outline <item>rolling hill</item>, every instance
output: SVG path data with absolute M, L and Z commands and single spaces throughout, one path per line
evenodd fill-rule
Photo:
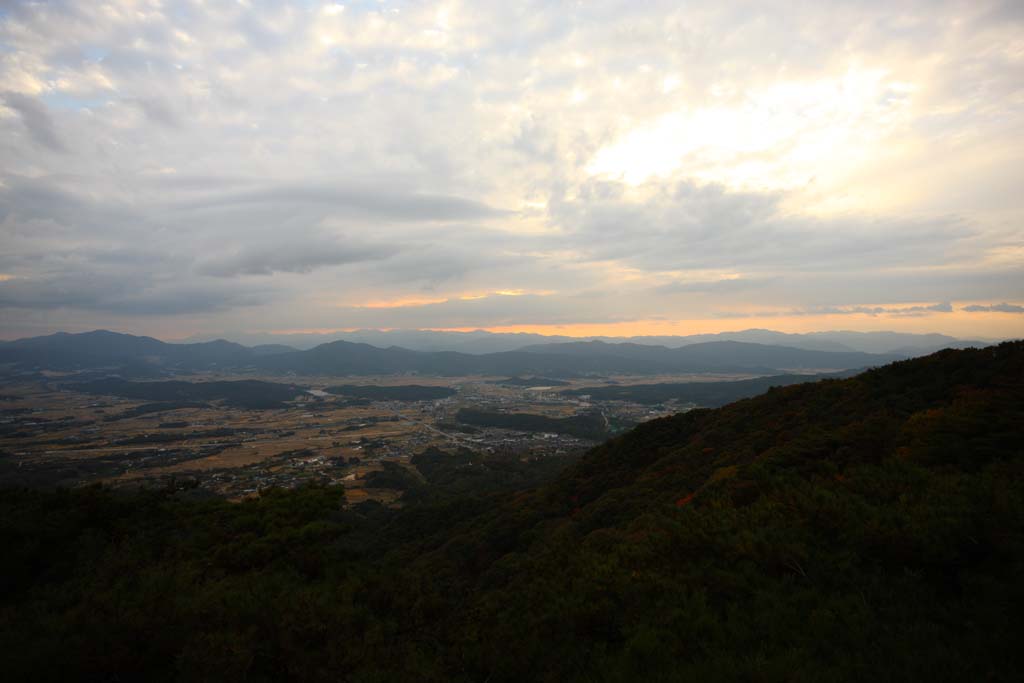
M 0 344 L 0 364 L 12 364 L 19 367 L 66 371 L 100 368 L 129 368 L 136 371 L 145 367 L 175 370 L 198 370 L 243 367 L 256 358 L 273 356 L 291 348 L 285 347 L 266 346 L 251 348 L 223 340 L 188 344 L 167 343 L 150 337 L 137 336 L 101 330 L 78 334 L 58 333 L 42 337 L 29 338 Z
M 255 363 L 259 368 L 275 372 L 292 372 L 298 374 L 343 375 L 361 375 L 415 373 L 448 376 L 473 375 L 500 375 L 536 374 L 563 377 L 614 371 L 643 374 L 653 373 L 664 369 L 664 365 L 652 360 L 595 355 L 578 356 L 523 352 L 504 352 L 489 354 L 468 354 L 453 352 L 420 352 L 394 347 L 383 349 L 365 344 L 338 341 L 318 346 L 310 350 L 276 355 L 260 359 Z
M 128 381 L 118 378 L 104 378 L 76 384 L 68 384 L 66 388 L 88 394 L 104 395 L 158 402 L 196 402 L 223 400 L 229 405 L 246 408 L 271 409 L 287 407 L 287 402 L 307 393 L 304 387 L 253 380 L 195 382 L 177 381 L 154 381 L 150 382 Z
M 848 375 L 854 371 L 817 375 L 775 375 L 743 380 L 640 384 L 629 384 L 606 386 L 593 386 L 564 390 L 561 394 L 578 397 L 587 396 L 594 400 L 605 401 L 627 401 L 645 404 L 656 404 L 674 400 L 684 403 L 693 403 L 701 407 L 719 407 L 738 400 L 763 393 L 774 387 L 814 381 Z
M 242 339 L 257 343 L 284 341 L 299 348 L 308 349 L 323 343 L 339 340 L 369 344 L 383 348 L 394 346 L 419 351 L 452 351 L 476 354 L 515 351 L 531 345 L 586 341 L 602 341 L 608 343 L 631 343 L 675 348 L 697 343 L 720 341 L 735 341 L 823 351 L 858 351 L 872 353 L 898 353 L 901 349 L 910 355 L 922 355 L 944 348 L 964 348 L 970 346 L 984 346 L 987 342 L 958 339 L 947 335 L 885 332 L 828 331 L 807 333 L 785 333 L 763 329 L 753 329 L 706 334 L 680 335 L 654 335 L 627 337 L 596 336 L 579 338 L 525 333 L 499 333 L 480 330 L 464 332 L 406 329 L 362 329 L 339 333 L 270 335 L 266 334 L 243 335 Z
M 770 373 L 782 370 L 834 370 L 866 367 L 892 361 L 894 356 L 853 352 L 827 352 L 736 342 L 711 342 L 674 349 L 636 344 L 610 344 L 598 341 L 530 346 L 523 350 L 485 354 L 468 354 L 453 352 L 420 352 L 394 347 L 383 349 L 365 344 L 339 341 L 321 345 L 310 350 L 279 354 L 255 360 L 256 367 L 275 372 L 293 372 L 299 374 L 362 375 L 412 372 L 441 375 L 518 375 L 531 374 L 561 377 L 606 373 L 643 374 L 672 373 Z
M 821 351 L 735 341 L 718 341 L 697 343 L 677 348 L 629 343 L 611 344 L 599 341 L 536 345 L 527 347 L 523 351 L 578 357 L 612 357 L 652 363 L 679 371 L 733 371 L 746 369 L 801 370 L 836 370 L 874 366 L 904 358 L 893 354 L 874 354 L 846 351 Z

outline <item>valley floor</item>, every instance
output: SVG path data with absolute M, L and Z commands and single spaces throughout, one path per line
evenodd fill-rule
M 459 411 L 466 408 L 505 413 L 525 413 L 559 419 L 582 414 L 602 415 L 609 433 L 687 407 L 676 402 L 648 405 L 619 400 L 592 402 L 585 397 L 564 395 L 560 392 L 593 385 L 628 386 L 639 382 L 717 380 L 718 376 L 619 377 L 561 382 L 556 386 L 499 383 L 503 378 L 396 376 L 357 378 L 358 385 L 377 387 L 427 386 L 453 389 L 451 397 L 425 400 L 350 400 L 323 390 L 340 382 L 338 378 L 288 376 L 285 381 L 310 389 L 284 405 L 268 409 L 238 407 L 228 402 L 157 402 L 76 392 L 74 375 L 52 374 L 44 380 L 8 381 L 0 392 L 0 485 L 69 486 L 100 482 L 116 487 L 158 486 L 185 482 L 211 494 L 237 499 L 271 486 L 292 487 L 314 481 L 345 486 L 349 501 L 375 500 L 394 504 L 402 491 L 366 486 L 368 476 L 389 462 L 408 467 L 410 458 L 428 448 L 458 449 L 523 458 L 556 458 L 578 453 L 597 441 L 570 434 L 463 425 L 458 422 Z M 176 378 L 190 382 L 250 380 L 252 376 L 206 374 Z M 259 377 L 271 383 L 284 381 L 279 376 Z

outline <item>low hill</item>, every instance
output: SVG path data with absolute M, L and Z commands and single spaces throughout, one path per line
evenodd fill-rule
M 440 375 L 539 375 L 553 377 L 572 377 L 590 374 L 614 372 L 632 374 L 729 372 L 742 373 L 772 373 L 787 369 L 823 369 L 837 370 L 875 366 L 894 360 L 898 356 L 852 352 L 828 352 L 728 341 L 695 344 L 676 349 L 638 344 L 611 344 L 599 341 L 550 344 L 528 347 L 521 351 L 480 354 L 449 352 L 420 352 L 394 347 L 383 349 L 366 344 L 337 341 L 299 352 L 278 354 L 256 360 L 256 365 L 269 371 L 327 375 L 363 375 L 413 372 Z
M 272 355 L 297 351 L 297 349 L 290 346 L 279 344 L 264 344 L 251 347 L 252 353 L 256 356 Z
M 243 366 L 254 358 L 263 354 L 247 347 L 223 340 L 188 344 L 167 343 L 156 339 L 101 330 L 78 334 L 58 333 L 42 337 L 27 338 L 0 345 L 0 364 L 12 364 L 22 367 L 34 367 L 65 371 L 106 367 L 113 368 L 143 366 L 188 370 Z
M 421 401 L 442 399 L 457 395 L 457 390 L 449 387 L 439 386 L 405 385 L 338 385 L 326 388 L 327 393 L 374 400 L 395 401 Z
M 366 344 L 338 341 L 325 344 L 306 351 L 279 354 L 259 359 L 256 365 L 269 371 L 321 375 L 362 375 L 416 373 L 444 376 L 537 374 L 566 377 L 582 374 L 612 371 L 645 374 L 664 370 L 664 366 L 655 361 L 596 355 L 570 357 L 560 354 L 505 352 L 486 354 L 469 354 L 454 352 L 419 352 L 396 347 L 383 349 Z
M 571 383 L 565 381 L 552 378 L 538 377 L 512 377 L 493 381 L 492 384 L 516 387 L 552 387 L 567 386 Z
M 599 401 L 627 401 L 644 404 L 656 404 L 673 400 L 685 403 L 693 403 L 700 407 L 719 407 L 738 400 L 758 395 L 774 387 L 782 386 L 852 375 L 854 370 L 841 373 L 797 375 L 775 375 L 744 380 L 668 383 L 638 384 L 581 387 L 562 391 L 561 394 L 578 397 L 586 396 Z
M 875 366 L 903 358 L 898 355 L 835 351 L 821 351 L 735 341 L 718 341 L 697 343 L 677 348 L 629 343 L 610 344 L 601 341 L 539 345 L 527 347 L 523 351 L 579 357 L 611 357 L 651 363 L 679 372 L 717 372 L 780 370 L 837 370 Z
M 461 423 L 482 427 L 493 427 L 520 431 L 563 434 L 596 441 L 606 438 L 609 434 L 609 427 L 605 418 L 599 414 L 583 414 L 559 418 L 527 413 L 509 413 L 463 408 L 456 415 L 456 420 Z
M 342 510 L 342 491 L 326 488 L 267 493 L 246 503 L 193 502 L 173 493 L 121 497 L 97 488 L 54 494 L 8 490 L 0 499 L 0 539 L 5 549 L 0 646 L 11 679 L 555 681 L 909 681 L 1017 680 L 1023 663 L 1021 616 L 1024 598 L 1024 343 L 1008 343 L 980 350 L 946 351 L 846 378 L 788 386 L 726 406 L 655 420 L 597 447 L 549 483 L 511 493 L 467 495 L 389 510 L 363 504 Z M 420 471 L 429 480 L 442 457 L 434 454 Z M 476 464 L 465 457 L 456 465 L 469 476 Z
M 78 384 L 67 384 L 68 389 L 84 393 L 106 395 L 150 401 L 164 402 L 225 400 L 228 404 L 246 408 L 260 409 L 285 407 L 285 402 L 307 393 L 303 387 L 253 380 L 195 382 L 177 381 L 138 382 L 114 378 L 106 378 Z
M 523 333 L 498 333 L 481 330 L 462 332 L 404 329 L 373 330 L 363 329 L 343 333 L 325 334 L 249 335 L 242 337 L 255 343 L 284 342 L 303 349 L 339 339 L 351 342 L 365 343 L 384 348 L 394 346 L 417 351 L 450 351 L 479 354 L 519 350 L 528 345 L 597 340 L 612 343 L 633 343 L 674 348 L 697 343 L 717 341 L 737 341 L 824 351 L 861 351 L 871 353 L 895 353 L 902 349 L 920 356 L 944 348 L 962 348 L 966 346 L 985 346 L 985 342 L 960 340 L 945 335 L 884 332 L 856 332 L 830 331 L 801 334 L 779 332 L 763 329 L 752 329 L 709 334 L 620 337 L 593 336 L 580 338 Z

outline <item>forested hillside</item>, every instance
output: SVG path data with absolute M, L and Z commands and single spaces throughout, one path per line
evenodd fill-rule
M 595 441 L 603 440 L 610 434 L 607 422 L 600 413 L 581 414 L 558 418 L 526 413 L 506 413 L 466 408 L 461 408 L 456 415 L 456 420 L 461 423 L 485 427 L 496 427 L 524 431 L 566 434 Z
M 498 493 L 467 493 L 466 486 L 391 510 L 366 504 L 344 509 L 340 489 L 275 490 L 242 504 L 191 501 L 188 490 L 128 496 L 94 488 L 53 493 L 6 491 L 0 498 L 0 541 L 5 549 L 0 634 L 3 670 L 15 680 L 320 680 L 549 681 L 698 680 L 711 681 L 1016 680 L 1024 661 L 1019 644 L 1024 631 L 1024 342 L 976 350 L 946 351 L 842 379 L 785 387 L 714 410 L 701 410 L 653 421 L 594 449 L 548 484 Z M 436 454 L 418 461 L 432 480 L 443 462 Z

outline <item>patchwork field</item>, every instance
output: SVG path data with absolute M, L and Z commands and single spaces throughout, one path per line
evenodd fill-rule
M 587 386 L 583 381 L 559 382 L 558 386 L 537 385 L 532 379 L 475 376 L 443 378 L 408 375 L 354 378 L 192 374 L 165 381 L 128 382 L 123 380 L 48 373 L 41 378 L 7 381 L 0 395 L 0 482 L 33 487 L 74 486 L 100 482 L 117 487 L 187 486 L 204 493 L 238 499 L 272 486 L 293 487 L 309 481 L 328 481 L 345 485 L 351 505 L 370 499 L 394 505 L 403 491 L 381 485 L 365 486 L 386 468 L 397 464 L 415 475 L 409 459 L 429 449 L 462 450 L 492 456 L 524 459 L 551 458 L 576 454 L 609 434 L 602 430 L 616 420 L 630 425 L 660 413 L 647 406 L 617 405 L 599 406 L 561 392 Z M 467 410 L 487 415 L 526 413 L 532 420 L 469 420 Z M 599 427 L 594 433 L 559 429 L 557 424 L 588 420 Z M 635 378 L 608 379 L 611 386 Z

